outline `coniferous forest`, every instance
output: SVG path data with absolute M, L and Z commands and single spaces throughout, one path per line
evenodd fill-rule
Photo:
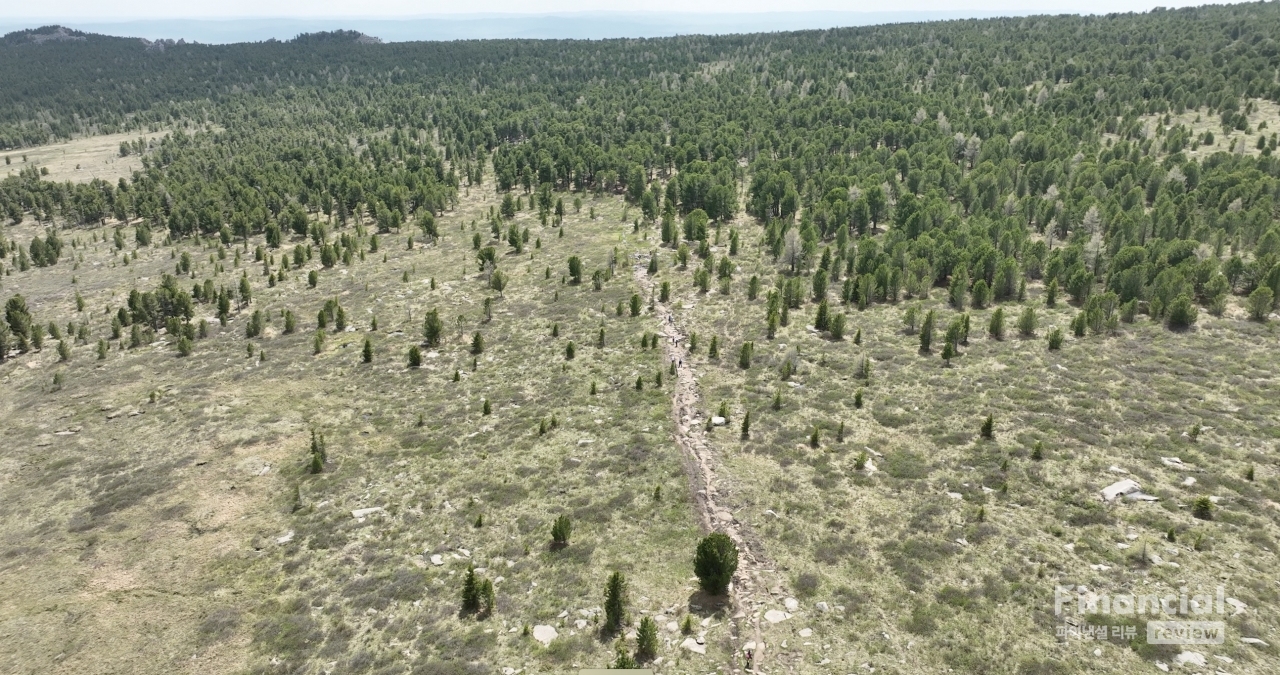
M 211 45 L 102 36 L 47 25 L 0 39 L 0 302 L 0 497 L 0 658 L 18 672 L 553 673 L 596 667 L 647 667 L 658 673 L 1123 673 L 1196 669 L 1264 673 L 1280 668 L 1277 302 L 1280 298 L 1280 5 L 1267 2 L 1100 16 L 1035 16 L 764 34 L 589 41 L 503 40 L 380 44 L 350 30 L 251 44 Z M 1211 645 L 1167 645 L 1148 639 L 1151 620 L 1220 620 L 1226 639 Z M 1192 596 L 1181 612 L 1122 609 L 1118 596 Z

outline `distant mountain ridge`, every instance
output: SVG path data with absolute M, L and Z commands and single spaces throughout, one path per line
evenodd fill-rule
M 15 31 L 5 34 L 0 44 L 15 45 L 55 43 L 62 42 L 84 42 L 93 39 L 124 40 L 137 40 L 141 42 L 145 51 L 163 53 L 167 49 L 188 44 L 200 44 L 195 41 L 188 41 L 184 38 L 162 38 L 154 39 L 125 37 L 92 33 L 73 29 L 58 25 L 51 25 L 38 28 Z M 361 44 L 383 44 L 380 38 L 352 30 L 336 30 L 299 34 L 286 42 L 306 45 L 348 43 Z M 281 42 L 273 39 L 267 42 Z
M 109 36 L 141 37 L 151 40 L 180 38 L 206 44 L 226 44 L 246 42 L 287 41 L 299 35 L 354 32 L 370 38 L 364 42 L 444 41 L 482 39 L 592 39 L 665 37 L 677 35 L 755 33 L 916 22 L 1026 15 L 1032 12 L 958 11 L 829 12 L 718 13 L 598 12 L 529 15 L 499 14 L 407 17 L 400 19 L 342 18 L 317 19 L 290 18 L 199 20 L 60 21 L 74 26 L 67 34 L 91 33 Z M 17 30 L 25 27 L 0 19 L 0 31 Z

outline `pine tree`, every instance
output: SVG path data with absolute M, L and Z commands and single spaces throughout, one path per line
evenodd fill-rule
M 607 635 L 614 635 L 621 631 L 625 618 L 625 613 L 627 601 L 627 591 L 625 578 L 621 572 L 614 571 L 610 576 L 606 584 L 604 606 L 605 617 L 602 632 Z
M 708 352 L 708 357 L 712 359 L 718 359 L 718 336 L 713 336 L 711 340 Z
M 630 301 L 630 313 L 631 317 L 637 317 L 640 315 L 642 306 L 640 294 L 632 294 Z
M 819 331 L 823 331 L 827 330 L 829 322 L 829 308 L 827 300 L 824 297 L 819 303 L 816 312 L 814 323 L 814 328 Z
M 1003 341 L 1005 329 L 1005 321 L 1003 307 L 998 307 L 992 312 L 988 328 L 989 335 L 994 339 Z
M 569 545 L 572 532 L 572 524 L 570 519 L 567 515 L 561 514 L 554 522 L 551 530 L 552 542 L 554 548 L 561 548 Z
M 985 440 L 994 440 L 994 422 L 993 415 L 988 415 L 982 423 L 980 431 L 981 438 Z
M 419 368 L 421 365 L 421 360 L 422 358 L 420 348 L 416 345 L 410 347 L 408 354 L 408 368 Z
M 744 370 L 749 369 L 751 365 L 754 345 L 753 342 L 745 342 L 741 345 L 739 360 L 739 367 Z
M 919 334 L 920 348 L 920 353 L 925 354 L 930 353 L 934 330 L 935 316 L 934 311 L 930 310 L 926 314 L 921 326 Z
M 473 356 L 477 356 L 483 353 L 485 346 L 484 340 L 482 334 L 477 330 L 473 335 L 470 352 Z
M 469 566 L 468 570 L 463 579 L 462 596 L 462 609 L 463 613 L 475 613 L 480 610 L 482 598 L 481 593 L 481 585 L 476 576 L 474 566 Z
M 775 394 L 772 405 L 772 409 L 776 411 L 780 410 L 782 406 L 781 390 L 779 389 Z
M 656 622 L 652 617 L 646 616 L 641 619 L 637 632 L 637 646 L 635 654 L 635 662 L 644 663 L 651 661 L 656 657 L 659 643 Z
M 746 411 L 743 420 L 741 427 L 741 436 L 743 440 L 750 439 L 750 428 L 751 418 L 750 411 Z
M 1056 351 L 1061 348 L 1064 338 L 1062 330 L 1060 328 L 1056 328 L 1048 335 L 1048 349 L 1051 351 Z
M 738 551 L 731 539 L 725 534 L 717 532 L 709 535 L 700 541 L 695 553 L 694 570 L 703 591 L 714 596 L 725 596 L 738 564 Z
M 820 439 L 819 430 L 817 426 L 815 426 L 812 431 L 809 438 L 809 446 L 816 449 L 820 447 Z
M 573 360 L 575 356 L 575 345 L 573 341 L 569 341 L 565 348 L 565 360 Z
M 496 597 L 494 583 L 489 579 L 484 579 L 481 583 L 480 588 L 481 606 L 480 613 L 484 616 L 492 616 L 496 603 Z
M 489 399 L 485 398 L 482 405 L 482 415 L 489 415 L 492 413 L 492 409 Z
M 1018 326 L 1019 334 L 1025 338 L 1034 337 L 1037 326 L 1037 316 L 1034 308 L 1030 306 L 1026 306 L 1023 310 L 1018 320 Z
M 424 339 L 427 347 L 434 348 L 440 345 L 444 332 L 444 326 L 443 321 L 439 318 L 438 309 L 431 309 L 426 314 L 424 319 L 423 330 Z
M 955 350 L 951 341 L 945 341 L 943 347 L 941 356 L 944 361 L 944 365 L 950 366 L 950 360 L 955 356 Z
M 367 338 L 364 341 L 362 352 L 362 361 L 367 364 L 372 362 L 373 354 L 373 349 L 371 341 Z
M 855 409 L 862 409 L 864 404 L 864 392 L 861 388 L 855 391 L 854 403 Z

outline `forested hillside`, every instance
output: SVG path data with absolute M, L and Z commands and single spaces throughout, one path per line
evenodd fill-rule
M 379 44 L 353 31 L 305 35 L 290 41 L 215 46 L 106 37 L 44 26 L 0 40 L 1 290 L 6 301 L 0 335 L 1 430 L 24 446 L 0 458 L 0 496 L 31 499 L 1 522 L 0 569 L 14 571 L 1 655 L 31 671 L 95 668 L 90 639 L 111 642 L 105 663 L 142 672 L 552 672 L 639 660 L 662 672 L 1019 672 L 1137 672 L 1199 663 L 1139 635 L 1092 642 L 1055 635 L 1054 585 L 1113 590 L 1223 583 L 1236 603 L 1218 665 L 1237 673 L 1277 668 L 1275 538 L 1280 535 L 1273 311 L 1280 296 L 1280 4 L 1260 3 L 1118 15 L 971 20 L 790 33 L 602 41 L 479 41 Z M 112 133 L 141 170 L 56 182 L 34 155 Z M 742 556 L 733 588 L 707 583 L 698 540 L 710 530 L 727 532 Z M 130 602 L 154 653 L 115 644 L 108 602 Z M 191 607 L 140 602 L 137 581 L 150 573 Z M 1098 490 L 1129 476 L 1154 500 L 1102 502 Z M 70 597 L 92 621 L 51 623 L 42 607 Z

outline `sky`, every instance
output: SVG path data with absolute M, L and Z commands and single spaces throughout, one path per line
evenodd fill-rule
M 1120 11 L 1143 11 L 1158 6 L 1174 7 L 1205 3 L 1199 2 L 1155 2 L 1148 0 L 912 0 L 900 4 L 855 0 L 648 0 L 634 5 L 601 3 L 597 0 L 425 0 L 190 0 L 181 3 L 170 0 L 43 0 L 39 2 L 0 0 L 0 22 L 9 24 L 27 19 L 98 21 L 151 19 L 325 18 L 343 17 L 384 18 L 479 14 L 537 14 L 622 11 L 660 13 L 844 12 L 973 12 L 988 16 L 993 12 L 1015 14 L 1042 13 L 1102 13 Z

